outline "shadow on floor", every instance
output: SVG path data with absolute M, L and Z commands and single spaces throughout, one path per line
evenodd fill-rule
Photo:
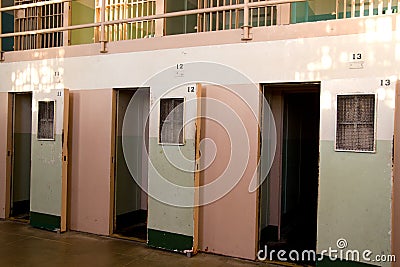
M 139 210 L 120 215 L 117 216 L 116 221 L 116 228 L 114 232 L 115 234 L 120 235 L 125 237 L 129 237 L 136 238 L 145 242 L 146 242 L 147 238 L 147 210 Z
M 60 267 L 67 266 L 85 267 L 90 266 L 127 266 L 131 267 L 136 266 L 174 266 L 187 266 L 200 267 L 204 266 L 211 267 L 234 266 L 238 267 L 245 266 L 277 266 L 259 262 L 254 262 L 210 254 L 200 253 L 193 257 L 189 258 L 181 254 L 154 249 L 148 247 L 143 243 L 118 239 L 71 231 L 61 234 L 56 233 L 33 228 L 27 224 L 10 221 L 0 221 L 0 266 L 26 266 L 39 267 L 56 266 Z

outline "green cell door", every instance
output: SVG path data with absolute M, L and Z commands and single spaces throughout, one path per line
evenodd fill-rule
M 67 188 L 67 172 L 68 156 L 67 151 L 68 129 L 69 91 L 66 89 L 43 92 L 34 91 L 32 103 L 32 125 L 31 180 L 31 204 L 30 208 L 31 214 L 30 222 L 32 226 L 49 230 L 62 232 L 66 231 Z
M 148 245 L 164 249 L 190 254 L 197 253 L 198 237 L 198 187 L 199 183 L 198 168 L 199 151 L 198 146 L 200 134 L 200 123 L 199 123 L 201 87 L 198 83 L 189 85 L 179 86 L 167 92 L 157 91 L 156 87 L 150 87 L 152 105 L 150 109 L 149 128 L 149 156 L 148 191 L 150 197 L 148 201 Z

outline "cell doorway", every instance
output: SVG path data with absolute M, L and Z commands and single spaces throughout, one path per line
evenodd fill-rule
M 310 83 L 304 84 L 294 83 L 296 84 L 263 85 L 263 93 L 270 106 L 275 122 L 277 137 L 275 156 L 268 176 L 260 188 L 260 218 L 259 241 L 260 249 L 265 249 L 278 251 L 283 250 L 287 251 L 296 250 L 300 253 L 305 250 L 315 250 L 317 237 L 317 215 L 319 171 L 319 137 L 320 115 L 320 83 Z M 299 259 L 310 264 L 315 264 L 314 259 Z M 262 134 L 264 138 L 268 138 L 264 129 L 269 128 L 264 125 Z M 262 165 L 264 159 L 260 157 Z
M 150 92 L 149 88 L 137 88 L 133 89 L 119 89 L 115 90 L 116 102 L 115 139 L 114 172 L 114 188 L 113 235 L 122 238 L 132 239 L 147 242 L 147 205 L 148 205 L 146 192 L 148 177 L 147 171 L 148 167 L 148 142 L 149 136 L 147 123 L 148 119 L 150 98 Z
M 11 162 L 12 166 L 10 186 L 10 209 L 9 218 L 25 222 L 29 222 L 30 214 L 30 195 L 31 173 L 31 153 L 32 119 L 32 93 L 28 92 L 29 93 L 12 93 L 12 102 L 11 100 L 12 110 L 11 114 L 12 118 L 12 151 L 11 149 L 12 158 Z

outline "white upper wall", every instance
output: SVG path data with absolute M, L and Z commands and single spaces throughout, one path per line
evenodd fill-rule
M 342 79 L 323 81 L 321 85 L 321 114 L 320 137 L 321 140 L 335 140 L 336 110 L 336 98 L 338 94 L 350 94 L 369 93 L 376 94 L 376 136 L 378 140 L 393 140 L 394 124 L 394 114 L 395 98 L 396 82 L 398 77 L 393 76 L 383 80 L 383 86 L 381 78 L 364 78 Z
M 180 63 L 203 61 L 220 63 L 236 69 L 247 76 L 256 83 L 268 82 L 311 81 L 319 81 L 343 78 L 380 77 L 397 76 L 398 68 L 396 63 L 400 58 L 400 32 L 392 32 L 392 20 L 389 16 L 365 21 L 374 32 L 362 34 L 273 41 L 195 47 L 150 51 L 67 58 L 60 57 L 55 59 L 6 63 L 0 64 L 0 91 L 22 91 L 54 88 L 87 89 L 139 86 L 145 85 L 145 81 L 162 70 Z M 352 58 L 352 53 L 361 53 L 363 63 L 357 63 L 351 66 Z M 226 77 L 228 81 L 235 77 Z M 396 24 L 400 24 L 398 16 Z M 382 30 L 377 33 L 377 28 Z M 363 69 L 351 69 L 361 67 Z

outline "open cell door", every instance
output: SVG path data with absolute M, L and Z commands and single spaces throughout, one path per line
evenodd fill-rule
M 148 204 L 148 245 L 154 247 L 185 253 L 189 256 L 197 252 L 198 244 L 198 197 L 199 175 L 198 170 L 200 127 L 200 107 L 201 85 L 197 84 L 189 84 L 175 88 L 165 93 L 150 89 L 151 95 L 151 107 L 149 129 L 149 173 L 148 192 L 150 197 Z
M 31 189 L 30 224 L 35 227 L 62 232 L 66 231 L 67 193 L 67 174 L 68 154 L 67 150 L 68 128 L 69 91 L 66 89 L 52 90 L 50 92 L 34 91 L 32 101 L 32 137 L 31 170 Z

